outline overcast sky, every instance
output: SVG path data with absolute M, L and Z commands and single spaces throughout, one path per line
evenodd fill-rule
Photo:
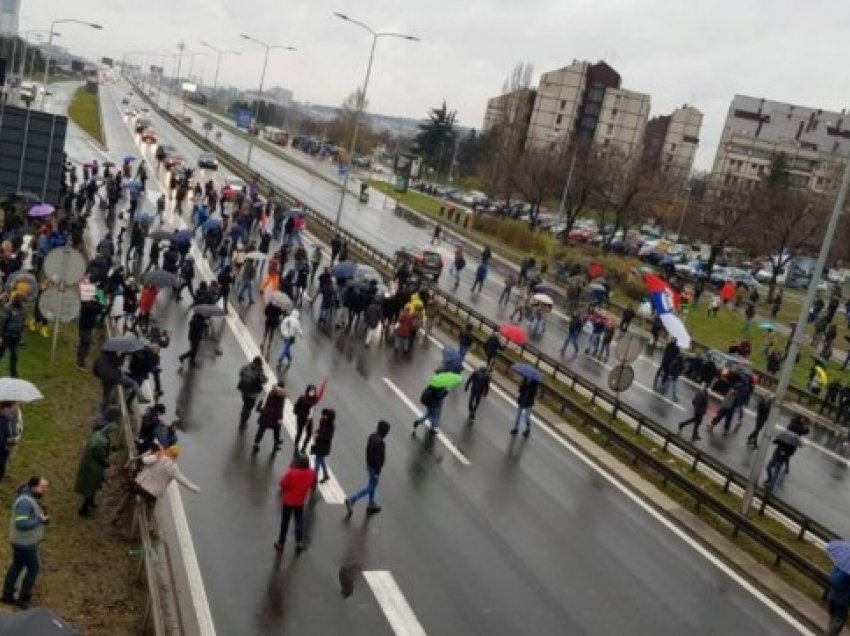
M 710 168 L 728 105 L 735 92 L 837 110 L 850 105 L 850 80 L 846 68 L 850 3 L 843 0 L 710 0 L 706 2 L 658 0 L 128 0 L 22 0 L 22 29 L 46 28 L 51 20 L 70 17 L 100 22 L 105 28 L 100 32 L 75 25 L 60 25 L 61 44 L 90 57 L 142 50 L 172 51 L 182 39 L 189 50 L 203 50 L 200 41 L 243 51 L 241 56 L 223 59 L 219 83 L 254 88 L 259 82 L 262 48 L 238 37 L 243 32 L 270 43 L 297 46 L 298 52 L 272 51 L 265 85 L 292 88 L 297 100 L 336 105 L 363 79 L 371 41 L 369 34 L 332 16 L 334 11 L 350 14 L 378 30 L 398 31 L 421 37 L 419 44 L 390 38 L 379 41 L 369 92 L 370 111 L 418 118 L 445 99 L 463 125 L 479 128 L 488 97 L 498 93 L 507 74 L 518 60 L 534 64 L 534 84 L 540 73 L 567 65 L 574 59 L 606 60 L 621 74 L 625 88 L 651 94 L 651 115 L 663 114 L 684 103 L 692 103 L 705 113 L 697 168 Z M 211 84 L 216 58 L 197 56 L 192 73 Z

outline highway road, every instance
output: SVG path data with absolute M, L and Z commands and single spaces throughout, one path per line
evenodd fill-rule
M 256 353 L 262 320 L 261 305 L 241 306 L 228 317 L 217 356 L 211 343 L 202 345 L 199 368 L 178 374 L 176 356 L 185 349 L 188 300 L 180 304 L 160 297 L 154 314 L 174 332 L 173 344 L 163 353 L 165 402 L 171 414 L 179 405 L 184 413 L 182 469 L 203 488 L 201 494 L 183 496 L 189 525 L 217 633 L 231 635 L 294 632 L 369 634 L 600 634 L 623 633 L 682 634 L 792 634 L 806 631 L 634 497 L 541 423 L 527 442 L 507 435 L 514 409 L 511 397 L 495 392 L 488 397 L 473 427 L 465 421 L 465 397 L 458 389 L 447 400 L 441 435 L 409 434 L 421 389 L 440 359 L 438 342 L 426 341 L 410 359 L 396 359 L 381 346 L 366 350 L 357 337 L 330 337 L 318 331 L 309 317 L 304 318 L 305 337 L 296 344 L 294 366 L 284 375 L 290 395 L 297 395 L 307 383 L 330 377 L 325 405 L 338 410 L 338 427 L 330 462 L 334 478 L 321 488 L 321 499 L 309 513 L 309 549 L 296 557 L 290 544 L 282 558 L 272 549 L 279 518 L 276 483 L 292 450 L 290 434 L 280 455 L 270 456 L 270 440 L 257 457 L 250 456 L 250 433 L 236 430 L 239 399 L 235 389 L 238 368 Z M 340 494 L 359 488 L 363 480 L 363 444 L 380 417 L 393 423 L 379 496 L 384 511 L 368 519 L 361 508 L 347 522 Z M 124 87 L 103 91 L 104 122 L 111 157 L 152 152 L 137 145 L 118 106 Z M 337 576 L 342 565 L 358 571 L 353 595 L 345 600 L 339 592 Z M 163 122 L 155 122 L 161 133 L 189 157 L 198 152 Z M 73 158 L 86 159 L 93 150 L 79 139 L 68 147 Z M 158 196 L 162 185 L 152 180 L 150 197 Z M 103 231 L 95 222 L 93 236 Z
M 776 493 L 790 504 L 838 533 L 850 535 L 850 517 L 845 513 L 850 507 L 850 491 L 845 487 L 848 459 L 833 453 L 816 430 L 812 443 L 800 449 L 792 462 L 792 472 L 780 481 Z M 345 228 L 384 252 L 391 253 L 402 244 L 426 245 L 430 238 L 430 231 L 413 225 L 394 214 L 390 208 L 383 205 L 382 195 L 375 195 L 368 205 L 358 203 L 353 196 L 347 196 L 342 224 Z M 333 218 L 339 195 L 339 189 L 256 146 L 251 163 L 256 171 L 301 199 L 310 208 Z M 623 402 L 674 431 L 678 422 L 690 416 L 690 402 L 694 393 L 693 384 L 683 380 L 679 383 L 679 403 L 655 393 L 651 386 L 659 361 L 655 358 L 643 354 L 634 365 L 637 379 L 632 388 L 620 397 Z M 469 263 L 463 274 L 460 287 L 455 290 L 450 276 L 445 272 L 440 282 L 441 288 L 494 320 L 507 321 L 510 310 L 497 304 L 503 285 L 500 273 L 493 272 L 478 295 L 470 292 L 475 263 Z M 725 438 L 719 432 L 710 435 L 703 429 L 700 448 L 741 473 L 748 474 L 753 453 L 745 444 L 745 438 L 753 424 L 753 412 L 749 410 L 740 431 Z M 572 358 L 569 352 L 564 359 L 575 372 L 601 387 L 607 387 L 607 376 L 615 360 L 604 363 L 581 354 Z M 564 317 L 553 316 L 541 339 L 536 343 L 542 350 L 557 354 L 566 334 Z M 200 151 L 154 114 L 154 127 L 167 133 L 167 137 L 186 157 L 193 158 Z M 220 145 L 239 158 L 247 153 L 247 142 L 242 138 L 224 130 Z M 444 244 L 441 249 L 449 261 L 452 248 Z M 179 113 L 183 108 L 173 99 L 172 110 Z M 202 119 L 193 116 L 193 126 L 200 128 Z M 128 84 L 122 84 L 122 92 L 129 89 Z

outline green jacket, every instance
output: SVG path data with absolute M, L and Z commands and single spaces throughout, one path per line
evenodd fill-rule
M 111 448 L 109 434 L 110 430 L 107 426 L 93 432 L 88 439 L 79 466 L 75 486 L 75 491 L 84 497 L 93 497 L 102 486 L 105 479 L 105 470 L 109 465 L 108 460 Z

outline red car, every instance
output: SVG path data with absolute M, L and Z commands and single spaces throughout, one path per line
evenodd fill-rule
M 141 138 L 142 142 L 149 143 L 157 143 L 158 139 L 157 133 L 153 128 L 148 128 L 141 133 Z
M 180 165 L 184 163 L 184 158 L 180 154 L 176 153 L 170 153 L 166 155 L 163 163 L 166 169 L 169 170 Z
M 430 278 L 435 281 L 439 279 L 444 265 L 442 256 L 439 252 L 432 250 L 419 248 L 412 246 L 405 246 L 396 251 L 396 260 L 398 264 L 406 263 L 410 266 L 412 273 L 424 277 Z
M 226 179 L 221 191 L 222 198 L 226 201 L 233 201 L 240 192 L 242 192 L 246 184 L 241 178 L 231 176 Z

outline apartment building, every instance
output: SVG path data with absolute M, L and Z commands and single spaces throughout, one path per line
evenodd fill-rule
M 521 88 L 492 98 L 488 100 L 482 127 L 482 132 L 489 132 L 498 126 L 508 126 L 519 131 L 521 138 L 525 138 L 529 123 L 529 119 L 534 102 L 536 90 L 527 88 Z
M 691 172 L 695 155 L 698 145 L 703 116 L 702 112 L 688 104 L 674 110 L 671 114 L 653 117 L 647 124 L 643 141 L 643 153 L 642 160 L 645 168 L 672 180 L 684 183 Z
M 736 95 L 731 103 L 713 164 L 711 179 L 714 187 L 720 188 L 758 182 L 768 175 L 770 166 L 775 156 L 781 153 L 786 157 L 792 185 L 818 192 L 827 192 L 838 187 L 840 167 L 850 153 L 850 116 L 844 110 L 837 112 L 774 101 L 750 96 Z
M 639 159 L 642 141 L 649 113 L 650 99 L 648 95 L 621 88 L 621 76 L 605 62 L 593 63 L 574 61 L 572 65 L 542 74 L 538 85 L 530 118 L 526 144 L 528 148 L 544 149 L 557 145 L 567 146 L 577 141 L 585 140 L 601 147 L 616 148 L 629 158 Z

